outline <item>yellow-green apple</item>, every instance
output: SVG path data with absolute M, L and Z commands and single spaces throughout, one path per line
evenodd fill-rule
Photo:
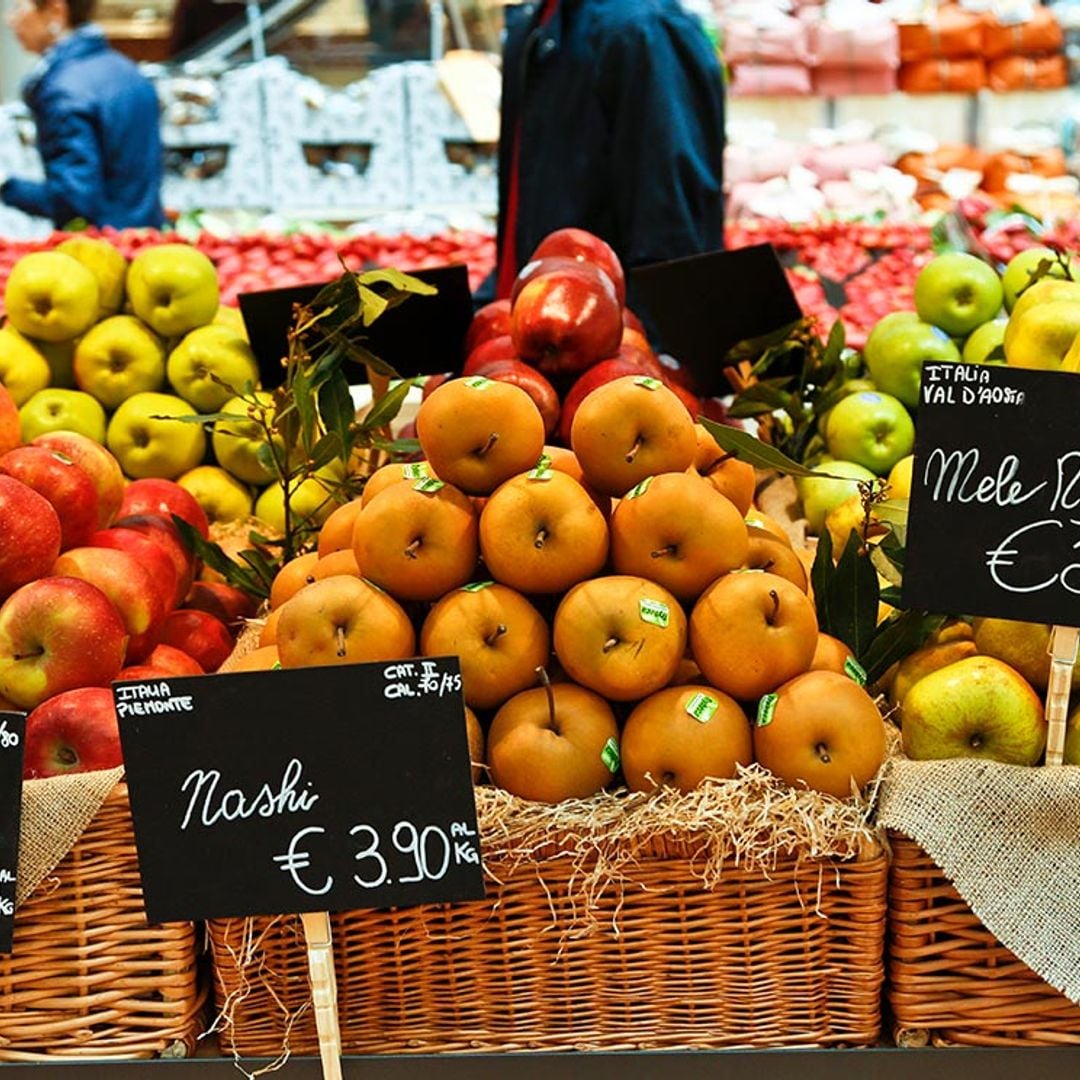
M 568 799 L 588 798 L 608 785 L 619 768 L 618 727 L 611 707 L 600 695 L 572 683 L 559 683 L 518 693 L 505 702 L 495 716 L 488 734 L 488 766 L 494 784 L 522 798 L 552 804 Z
M 127 475 L 136 478 L 158 477 L 175 478 L 202 462 L 206 449 L 205 431 L 200 423 L 181 419 L 198 415 L 188 403 L 173 395 L 153 392 L 143 392 L 130 397 L 119 406 L 110 419 L 105 442 Z
M 510 317 L 511 305 L 509 299 L 499 299 L 484 305 L 475 312 L 469 326 L 464 343 L 463 355 L 467 357 L 484 341 L 510 334 Z
M 997 658 L 1014 669 L 1038 691 L 1045 692 L 1049 682 L 1051 662 L 1049 651 L 1052 628 L 1049 624 L 1034 623 L 990 617 L 974 619 L 973 626 L 975 645 L 980 653 Z M 1080 664 L 1073 668 L 1072 685 L 1074 689 L 1080 688 Z
M 868 372 L 877 390 L 890 394 L 912 408 L 918 406 L 921 383 L 921 373 L 924 362 L 958 362 L 962 357 L 956 345 L 943 330 L 936 326 L 918 320 L 898 322 L 881 335 L 871 356 L 866 362 Z M 835 407 L 830 413 L 829 425 L 835 413 Z
M 160 390 L 165 379 L 165 350 L 160 338 L 134 315 L 115 315 L 97 324 L 80 339 L 74 353 L 73 372 L 77 387 L 90 394 L 111 411 L 135 393 Z
M 865 363 L 869 365 L 885 335 L 898 325 L 921 322 L 915 311 L 894 311 L 885 315 L 875 323 L 867 337 L 863 350 L 863 358 Z
M 530 257 L 530 261 L 553 257 L 565 257 L 598 267 L 606 274 L 613 284 L 620 307 L 625 304 L 626 290 L 624 273 L 620 260 L 611 246 L 598 236 L 580 228 L 561 228 L 547 235 L 540 243 Z
M 1061 299 L 1037 303 L 1022 311 L 1019 305 L 1010 318 L 1003 342 L 1007 365 L 1036 370 L 1080 370 L 1079 357 L 1070 350 L 1080 333 L 1080 302 L 1074 299 Z
M 1065 300 L 1080 303 L 1080 281 L 1072 281 L 1049 278 L 1040 280 L 1032 285 L 1016 300 L 1006 327 L 1004 343 L 1006 355 L 1021 323 L 1023 315 L 1032 308 L 1047 303 Z
M 41 703 L 27 717 L 24 750 L 24 778 L 30 779 L 117 768 L 124 763 L 112 690 L 106 687 L 92 686 L 61 692 Z
M 102 591 L 82 579 L 46 576 L 19 587 L 0 606 L 0 693 L 21 708 L 32 709 L 52 695 L 85 686 L 106 686 L 122 668 L 127 639 L 124 624 L 114 605 Z
M 49 501 L 35 490 L 13 477 L 0 474 L 0 600 L 21 586 L 47 574 L 60 551 L 61 529 L 59 516 Z
M 170 612 L 166 617 L 160 635 L 160 642 L 180 650 L 193 658 L 207 672 L 215 672 L 230 654 L 234 644 L 233 637 L 228 628 L 221 620 L 202 610 L 182 608 Z
M 73 390 L 76 386 L 73 367 L 74 363 L 74 353 L 79 339 L 75 338 L 68 341 L 55 343 L 36 341 L 35 346 L 48 363 L 51 374 L 49 386 Z
M 4 453 L 22 443 L 18 409 L 8 391 L 0 385 L 0 453 Z
M 213 423 L 211 442 L 214 454 L 219 464 L 234 476 L 245 483 L 263 485 L 274 479 L 275 472 L 268 458 L 271 452 L 266 430 L 257 415 L 257 408 L 248 404 L 242 397 L 230 398 L 221 408 L 222 416 Z M 260 408 L 269 408 L 272 402 L 271 393 L 258 390 L 254 396 Z
M 143 514 L 118 518 L 109 531 L 130 530 L 141 534 L 156 543 L 171 559 L 177 575 L 175 598 L 172 606 L 178 606 L 189 590 L 198 570 L 198 561 L 191 550 L 186 546 L 173 522 L 158 515 Z
M 171 521 L 173 515 L 179 516 L 199 532 L 204 539 L 209 535 L 208 519 L 197 500 L 177 482 L 159 478 L 143 478 L 129 483 L 124 490 L 118 517 L 123 518 L 140 515 L 155 515 Z
M 162 629 L 166 612 L 165 604 L 152 579 L 150 570 L 144 567 L 135 556 L 125 551 L 90 546 L 73 548 L 61 554 L 50 571 L 53 576 L 78 578 L 98 587 L 111 601 L 120 615 L 129 636 L 124 662 L 130 664 L 140 662 L 156 645 Z
M 39 445 L 66 455 L 89 476 L 96 489 L 98 497 L 98 528 L 106 528 L 116 518 L 124 493 L 125 481 L 119 465 L 115 458 L 104 446 L 90 438 L 77 432 L 60 430 L 38 435 L 32 441 L 31 445 Z
M 236 394 L 253 388 L 260 378 L 257 363 L 247 339 L 229 327 L 212 324 L 191 330 L 169 354 L 166 368 L 168 380 L 175 393 L 204 413 L 215 412 Z
M 535 368 L 517 359 L 507 359 L 487 362 L 474 369 L 473 374 L 520 387 L 530 396 L 543 418 L 545 438 L 550 437 L 558 424 L 560 413 L 559 397 L 549 380 Z
M 73 257 L 88 269 L 97 279 L 99 290 L 98 321 L 117 314 L 123 305 L 128 261 L 108 240 L 82 235 L 71 237 L 58 245 L 55 250 Z
M 951 252 L 938 256 L 923 267 L 916 279 L 914 290 L 915 307 L 920 319 L 939 327 L 952 337 L 964 337 L 977 327 L 998 315 L 1003 303 L 1002 283 L 996 271 L 983 260 L 964 252 Z
M 0 474 L 11 476 L 34 489 L 51 503 L 59 517 L 61 528 L 61 551 L 84 544 L 97 527 L 98 515 L 98 498 L 96 489 L 88 474 L 62 452 L 38 445 L 25 445 L 14 449 L 0 457 Z
M 875 392 L 862 392 L 845 398 L 834 407 L 829 420 L 827 443 L 830 455 L 834 458 L 854 462 L 879 475 L 887 475 L 895 463 L 913 451 L 915 430 L 912 418 L 902 403 L 892 395 Z
M 249 488 L 225 469 L 215 465 L 200 465 L 178 477 L 176 482 L 196 499 L 210 522 L 225 523 L 245 519 L 252 514 L 253 498 Z
M 216 272 L 212 262 L 195 248 L 185 244 L 164 244 L 143 249 L 134 259 L 128 269 L 126 284 L 129 301 L 134 313 L 156 332 L 166 338 L 176 337 L 215 320 L 219 305 L 219 292 Z
M 875 474 L 862 465 L 850 461 L 832 460 L 817 467 L 824 475 L 801 478 L 795 482 L 802 501 L 804 514 L 813 533 L 820 534 L 824 526 L 826 516 L 832 509 L 858 493 L 858 482 L 869 482 L 875 480 Z
M 902 721 L 903 748 L 908 757 L 918 760 L 960 757 L 982 758 L 1017 765 L 1036 765 L 1043 752 L 1048 732 L 1042 702 L 1029 683 L 1010 666 L 991 656 L 972 656 L 937 670 L 915 683 L 904 698 Z
M 89 394 L 78 390 L 50 387 L 38 392 L 19 409 L 22 440 L 29 442 L 44 433 L 61 430 L 74 431 L 104 445 L 106 436 L 106 414 L 101 404 Z
M 329 478 L 315 474 L 304 480 L 291 491 L 290 498 L 290 512 L 294 525 L 317 527 L 324 523 L 333 511 L 340 505 L 335 496 L 335 483 Z M 285 528 L 285 504 L 283 487 L 278 483 L 271 483 L 257 496 L 254 507 L 254 516 L 279 533 L 283 533 Z
M 162 544 L 152 537 L 133 529 L 113 527 L 97 531 L 88 538 L 87 546 L 131 553 L 149 573 L 154 587 L 160 597 L 166 611 L 176 607 L 182 598 L 177 595 L 179 583 L 177 568 L 172 557 Z
M 177 676 L 188 675 L 200 675 L 205 673 L 200 664 L 190 655 L 175 647 L 164 643 L 159 643 L 146 658 L 144 663 L 153 667 L 164 674 Z
M 65 341 L 83 334 L 97 318 L 99 299 L 99 287 L 96 277 L 72 256 L 54 251 L 44 251 L 27 254 L 13 266 L 7 280 L 4 295 L 4 307 L 11 324 L 21 333 L 33 338 L 51 342 Z
M 863 788 L 874 777 L 884 761 L 886 749 L 885 726 L 872 697 L 856 682 L 834 671 L 815 670 L 797 676 L 760 701 L 753 736 L 755 758 L 763 766 L 789 784 L 844 798 Z
M 1065 268 L 1051 248 L 1036 246 L 1020 252 L 1010 259 L 1002 275 L 1003 298 L 1006 311 L 1011 312 L 1014 308 L 1019 297 L 1033 282 L 1035 274 L 1041 263 L 1047 262 L 1051 265 L 1040 278 L 1064 279 L 1066 275 Z M 1080 278 L 1080 264 L 1075 260 L 1070 260 L 1073 280 Z
M 889 499 L 906 499 L 910 497 L 912 482 L 914 459 L 914 455 L 907 455 L 896 463 L 890 471 L 887 478 L 887 491 Z
M 967 363 L 987 363 L 990 355 L 996 349 L 1003 347 L 1007 319 L 997 319 L 983 324 L 975 329 L 964 342 L 961 354 L 962 360 Z
M 17 406 L 22 406 L 37 392 L 50 385 L 52 373 L 47 360 L 34 344 L 9 325 L 0 327 L 0 383 L 11 396 Z

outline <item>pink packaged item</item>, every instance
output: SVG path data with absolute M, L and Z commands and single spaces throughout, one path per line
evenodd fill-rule
M 832 68 L 865 69 L 895 68 L 899 66 L 899 35 L 896 25 L 889 20 L 870 21 L 858 26 L 840 27 L 824 19 L 812 22 L 809 29 L 810 48 L 818 66 Z
M 812 91 L 810 71 L 806 66 L 795 64 L 752 64 L 742 63 L 734 67 L 730 91 L 733 96 L 801 96 L 810 95 Z
M 770 11 L 769 17 L 757 21 L 739 18 L 731 19 L 724 24 L 724 56 L 729 63 L 804 65 L 811 63 L 807 27 L 800 19 Z
M 839 97 L 858 94 L 890 94 L 897 89 L 897 72 L 893 67 L 874 68 L 851 68 L 831 66 L 813 69 L 813 86 L 816 94 L 826 97 Z
M 844 212 L 853 215 L 868 215 L 881 211 L 887 212 L 892 209 L 890 201 L 884 193 L 875 191 L 868 191 L 847 180 L 831 180 L 821 183 L 821 190 L 827 205 L 830 209 Z
M 861 141 L 828 146 L 811 148 L 804 160 L 804 166 L 817 175 L 820 181 L 846 179 L 855 170 L 875 171 L 888 163 L 888 154 L 881 144 L 871 141 Z
M 793 166 L 800 164 L 805 153 L 805 148 L 792 142 L 776 139 L 764 144 L 752 146 L 728 143 L 724 155 L 724 182 L 730 186 L 746 181 L 750 182 L 767 180 L 775 176 L 786 175 Z

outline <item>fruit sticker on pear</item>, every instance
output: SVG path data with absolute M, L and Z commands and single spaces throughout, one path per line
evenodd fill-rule
M 711 720 L 719 707 L 717 699 L 707 694 L 699 692 L 688 701 L 685 708 L 687 714 L 700 723 L 705 724 Z
M 618 772 L 621 763 L 618 744 L 615 738 L 611 737 L 606 742 L 601 753 L 601 759 L 604 764 L 613 775 Z
M 646 598 L 639 600 L 639 610 L 642 621 L 661 628 L 667 628 L 670 620 L 670 610 L 668 605 L 663 601 Z

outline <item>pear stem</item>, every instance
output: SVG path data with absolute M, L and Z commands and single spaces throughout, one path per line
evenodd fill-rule
M 342 658 L 345 657 L 347 650 L 346 646 L 345 631 L 341 625 L 336 628 L 337 656 Z
M 485 643 L 489 646 L 493 646 L 499 638 L 507 633 L 509 628 L 504 624 L 499 624 L 494 631 L 485 637 Z
M 628 463 L 633 463 L 639 450 L 644 442 L 639 434 L 635 439 L 634 443 L 631 448 L 625 456 L 625 461 Z
M 678 548 L 673 544 L 669 544 L 662 548 L 651 552 L 651 558 L 660 558 L 669 555 L 674 555 Z
M 780 603 L 779 597 L 776 590 L 770 589 L 769 595 L 773 603 L 773 609 L 771 613 L 767 618 L 769 625 L 773 625 L 775 622 L 779 611 Z
M 618 638 L 614 637 L 609 637 L 602 648 L 603 653 L 608 653 L 620 643 Z
M 495 445 L 499 439 L 499 436 L 497 432 L 492 432 L 483 446 L 476 451 L 477 456 L 482 457 L 486 455 Z
M 823 743 L 818 743 L 815 747 L 815 751 L 823 764 L 830 764 L 832 759 L 825 744 Z
M 539 550 L 543 548 L 546 539 L 548 535 L 548 530 L 545 528 L 541 528 L 537 533 L 534 540 L 534 547 Z
M 411 559 L 417 559 L 417 554 L 416 553 L 422 543 L 421 538 L 417 537 L 411 541 L 409 545 L 404 550 L 404 555 Z
M 540 666 L 535 669 L 539 679 L 546 693 L 549 712 L 549 721 L 552 729 L 557 731 L 556 710 L 553 690 L 549 675 L 544 667 Z

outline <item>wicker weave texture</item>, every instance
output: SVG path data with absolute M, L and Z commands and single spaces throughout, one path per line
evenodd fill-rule
M 887 870 L 886 857 L 879 852 L 867 861 L 783 863 L 770 875 L 731 869 L 714 889 L 704 888 L 689 859 L 657 858 L 639 863 L 633 879 L 591 901 L 601 928 L 578 938 L 559 929 L 575 923 L 571 897 L 580 896 L 571 868 L 557 861 L 514 868 L 487 867 L 497 880 L 485 901 L 387 911 L 355 911 L 334 916 L 333 929 L 343 1045 L 346 1053 L 379 1053 L 873 1044 L 880 1036 Z M 317 1052 L 300 920 L 285 918 L 219 921 L 209 924 L 218 1007 L 229 1020 L 222 1028 L 223 1044 L 246 1056 Z
M 990 1046 L 1080 1044 L 1080 1008 L 1037 976 L 987 930 L 937 866 L 917 843 L 898 833 L 889 832 L 893 853 L 889 888 L 888 999 L 896 1025 L 895 1038 L 900 1045 L 923 1045 L 929 1042 Z
M 176 1056 L 191 1052 L 202 1026 L 206 988 L 199 976 L 196 930 L 192 923 L 147 927 L 126 785 L 116 786 L 74 848 L 16 912 L 12 955 L 0 957 L 0 1061 L 28 1061 L 59 1058 L 143 1058 L 161 1054 Z

